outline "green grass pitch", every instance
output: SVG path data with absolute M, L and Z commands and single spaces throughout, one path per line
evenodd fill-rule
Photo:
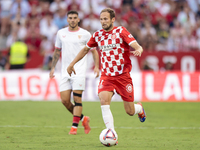
M 98 102 L 83 102 L 83 114 L 90 116 L 91 120 L 90 124 L 92 129 L 89 135 L 84 134 L 83 128 L 80 122 L 77 135 L 68 135 L 72 122 L 72 116 L 60 102 L 48 102 L 44 101 L 40 102 L 32 101 L 0 101 L 0 150 L 98 150 L 107 149 L 111 150 L 115 149 L 126 150 L 200 150 L 200 103 L 192 102 L 143 102 L 143 105 L 147 114 L 147 120 L 143 123 L 140 122 L 137 116 L 128 116 L 125 112 L 122 102 L 111 102 L 111 109 L 114 117 L 115 129 L 118 134 L 118 145 L 113 147 L 106 147 L 101 144 L 99 140 L 99 134 L 105 127 L 101 114 L 100 103 Z

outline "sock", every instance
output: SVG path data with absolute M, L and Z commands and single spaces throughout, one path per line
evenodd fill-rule
M 73 120 L 72 127 L 77 128 L 81 117 L 77 116 L 73 116 Z
M 80 118 L 82 122 L 84 119 L 84 115 L 82 113 Z
M 135 108 L 135 114 L 142 113 L 142 106 L 138 104 L 134 104 Z
M 110 105 L 102 105 L 101 108 L 102 112 L 102 116 L 105 124 L 107 126 L 105 127 L 109 129 L 110 128 L 114 129 L 114 123 L 113 116 L 110 109 Z

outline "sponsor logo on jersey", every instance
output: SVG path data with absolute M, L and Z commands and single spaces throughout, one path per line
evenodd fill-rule
M 129 38 L 133 38 L 133 37 L 130 33 L 128 36 Z
M 63 38 L 67 37 L 65 36 L 67 35 L 62 35 Z
M 126 91 L 129 93 L 133 92 L 132 91 L 132 85 L 130 84 L 129 83 L 126 87 Z
M 78 38 L 81 39 L 82 35 L 78 35 Z
M 103 51 L 111 50 L 112 49 L 118 46 L 116 45 L 118 44 L 111 44 L 107 45 L 99 46 L 99 48 Z

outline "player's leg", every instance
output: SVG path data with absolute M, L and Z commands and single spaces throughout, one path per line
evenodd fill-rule
M 136 104 L 133 102 L 123 101 L 125 110 L 128 115 L 132 116 L 136 114 L 142 113 L 142 106 L 138 104 Z
M 87 134 L 89 133 L 91 129 L 89 125 L 90 118 L 88 116 L 84 116 L 82 113 L 82 93 L 85 89 L 85 77 L 77 77 L 72 79 L 73 91 L 74 104 L 75 103 L 73 114 L 74 115 L 73 119 L 73 123 L 72 126 L 75 126 L 76 128 L 77 129 L 79 121 L 81 120 L 82 122 L 82 124 L 84 128 L 85 133 Z M 77 124 L 77 128 L 76 126 Z
M 62 103 L 71 114 L 73 114 L 73 110 L 74 106 L 72 102 L 71 101 L 71 94 L 72 90 L 70 90 L 72 89 L 60 92 L 61 100 Z
M 115 80 L 111 78 L 113 77 L 102 76 L 104 75 L 102 75 L 100 79 L 100 81 L 98 87 L 98 93 L 101 105 L 101 108 L 103 120 L 107 129 L 111 128 L 114 129 L 114 121 L 112 113 L 110 109 L 110 107 L 111 99 L 114 93 L 114 88 L 112 82 L 109 81 L 111 80 Z
M 68 90 L 60 92 L 61 100 L 62 103 L 71 114 L 73 115 L 74 104 L 71 102 L 71 94 L 72 90 Z M 85 115 L 81 114 L 81 122 L 83 120 L 84 116 Z
M 61 101 L 62 103 L 66 108 L 69 112 L 73 114 L 73 110 L 74 106 L 72 102 L 71 104 L 71 97 L 72 87 L 70 82 L 71 82 L 69 78 L 62 78 L 60 82 L 59 88 L 60 92 Z
M 99 97 L 101 105 L 102 115 L 106 128 L 110 129 L 109 128 L 115 129 L 114 128 L 114 121 L 112 113 L 110 109 L 110 107 L 111 99 L 114 93 L 112 92 L 107 91 L 103 91 L 99 93 Z
M 146 115 L 143 107 L 141 103 L 134 104 L 136 103 L 133 102 L 123 101 L 125 110 L 128 115 L 132 116 L 136 114 L 138 114 L 138 117 L 141 122 L 144 122 L 146 119 Z
M 79 123 L 80 119 L 81 121 L 82 107 L 82 92 L 84 91 L 80 90 L 73 90 L 73 97 L 75 105 L 74 104 L 73 115 L 73 121 L 71 129 L 69 133 L 70 134 L 77 134 L 77 130 Z
M 82 113 L 82 92 L 84 92 L 79 90 L 75 90 L 74 89 L 73 94 L 75 105 L 73 115 L 74 115 L 73 120 L 73 124 L 72 126 L 76 128 L 78 127 L 78 124 L 81 119 L 82 123 L 82 124 L 84 128 L 84 132 L 87 134 L 89 133 L 91 129 L 89 125 L 90 118 L 88 116 L 84 116 Z
M 120 94 L 123 100 L 125 110 L 128 115 L 132 116 L 136 114 L 138 114 L 138 116 L 141 122 L 144 122 L 146 118 L 145 112 L 141 104 L 142 103 L 135 104 L 134 101 L 134 91 L 132 81 L 132 77 L 131 79 L 130 74 L 126 73 L 128 74 L 125 74 L 121 75 L 121 77 L 117 79 L 115 83 L 116 87 L 115 87 L 118 94 Z

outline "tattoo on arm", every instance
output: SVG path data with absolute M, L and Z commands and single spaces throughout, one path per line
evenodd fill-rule
M 61 50 L 56 48 L 53 55 L 52 66 L 52 68 L 56 68 L 55 67 L 60 57 Z

